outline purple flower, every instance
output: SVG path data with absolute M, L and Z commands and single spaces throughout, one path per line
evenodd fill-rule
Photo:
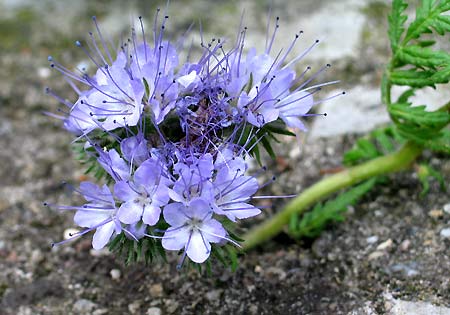
M 230 220 L 243 219 L 261 214 L 261 210 L 247 203 L 260 187 L 255 177 L 243 175 L 247 169 L 247 165 L 242 157 L 237 156 L 229 149 L 225 149 L 218 156 L 215 163 L 215 178 L 213 182 L 214 192 L 214 202 L 212 206 L 215 213 L 227 216 Z
M 121 141 L 120 146 L 121 152 L 124 157 L 131 165 L 135 165 L 139 166 L 146 160 L 150 157 L 149 152 L 148 143 L 143 134 L 141 132 L 134 136 L 126 138 Z
M 212 218 L 213 213 L 207 202 L 199 198 L 193 199 L 187 206 L 181 203 L 173 203 L 166 206 L 163 213 L 165 221 L 171 226 L 166 231 L 162 239 L 162 244 L 165 249 L 170 250 L 179 250 L 184 248 L 185 254 L 193 261 L 197 263 L 202 263 L 209 257 L 211 250 L 211 243 L 218 243 L 226 239 L 227 232 L 218 221 Z
M 168 187 L 169 181 L 165 177 L 163 167 L 156 161 L 150 159 L 143 163 L 139 167 L 134 173 L 133 180 L 127 181 L 120 181 L 115 184 L 114 191 L 117 198 L 123 201 L 116 215 L 120 221 L 127 224 L 133 224 L 138 222 L 142 219 L 143 223 L 153 226 L 159 221 L 161 211 L 161 207 L 167 204 L 169 200 Z
M 117 210 L 114 199 L 108 187 L 105 185 L 101 188 L 93 183 L 87 182 L 82 182 L 80 185 L 80 192 L 89 203 L 86 204 L 77 211 L 74 217 L 74 222 L 79 226 L 88 228 L 88 229 L 72 236 L 75 237 L 82 235 L 92 230 L 95 230 L 92 243 L 94 249 L 101 249 L 108 243 L 114 233 L 116 234 L 120 234 L 122 230 L 121 224 L 117 219 L 115 215 Z
M 103 151 L 98 149 L 99 156 L 97 160 L 98 162 L 105 170 L 116 182 L 118 181 L 127 180 L 130 176 L 130 167 L 121 157 L 118 152 L 114 149 L 107 151 Z

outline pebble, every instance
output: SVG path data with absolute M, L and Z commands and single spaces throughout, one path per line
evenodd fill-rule
M 450 308 L 445 307 L 441 306 L 436 306 L 428 302 L 424 302 L 422 301 L 418 302 L 414 302 L 406 301 L 398 299 L 394 299 L 390 293 L 386 293 L 384 296 L 385 300 L 385 307 L 387 315 L 444 315 L 450 315 Z
M 104 248 L 99 250 L 91 249 L 90 251 L 90 255 L 94 257 L 101 257 L 110 255 L 110 250 L 109 252 L 108 248 Z
M 141 303 L 140 301 L 136 301 L 132 303 L 131 302 L 128 306 L 128 309 L 131 314 L 138 314 L 139 310 L 141 307 Z
M 413 277 L 420 274 L 420 273 L 416 268 L 418 263 L 412 262 L 411 263 L 405 264 L 402 263 L 391 266 L 390 270 L 391 269 L 394 272 L 398 272 L 402 273 L 406 276 L 409 277 Z
M 168 314 L 174 314 L 177 310 L 179 306 L 178 302 L 174 300 L 170 299 L 168 299 L 164 301 L 164 303 L 165 307 Z
M 79 230 L 74 228 L 69 228 L 65 230 L 64 229 L 63 236 L 65 240 L 66 240 L 71 238 L 73 234 L 77 233 L 78 231 L 79 233 Z
M 114 280 L 119 280 L 121 276 L 121 271 L 118 269 L 112 269 L 110 272 L 111 278 Z
M 379 239 L 378 236 L 374 235 L 375 236 L 371 236 L 366 238 L 366 242 L 369 244 L 373 244 L 377 242 L 378 242 Z
M 383 242 L 376 247 L 377 251 L 381 251 L 389 249 L 393 244 L 393 243 L 392 239 L 389 239 L 384 242 Z
M 80 299 L 76 301 L 73 306 L 73 310 L 78 314 L 87 314 L 92 313 L 92 312 L 96 306 L 97 305 L 93 302 L 89 300 L 85 299 Z
M 443 238 L 450 238 L 450 228 L 445 228 L 440 231 L 440 236 Z
M 380 251 L 376 251 L 369 254 L 368 259 L 369 261 L 377 259 L 385 255 L 385 252 Z
M 161 315 L 162 313 L 161 309 L 157 307 L 151 307 L 147 310 L 146 315 Z
M 92 314 L 93 315 L 104 315 L 109 313 L 111 312 L 107 309 L 102 308 L 102 309 L 95 310 Z
M 434 219 L 438 219 L 444 216 L 444 214 L 443 210 L 438 209 L 434 209 L 434 210 L 429 211 L 428 215 L 432 218 Z
M 446 204 L 443 206 L 443 208 L 444 212 L 448 214 L 450 214 L 450 203 Z
M 400 245 L 400 250 L 405 251 L 407 251 L 409 248 L 411 244 L 411 241 L 408 239 L 404 240 Z
M 163 294 L 164 290 L 162 284 L 158 283 L 157 284 L 151 285 L 149 291 L 149 292 L 152 297 L 161 297 Z
M 219 300 L 220 297 L 223 291 L 219 289 L 215 290 L 209 291 L 206 293 L 206 299 L 210 301 L 211 302 Z

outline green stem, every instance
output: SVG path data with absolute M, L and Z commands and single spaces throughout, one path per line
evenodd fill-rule
M 329 196 L 333 193 L 367 179 L 380 175 L 399 171 L 409 167 L 421 153 L 424 148 L 412 142 L 408 142 L 400 149 L 394 153 L 374 159 L 360 165 L 349 168 L 343 171 L 323 179 L 306 190 L 301 194 L 290 202 L 283 210 L 270 219 L 249 231 L 243 238 L 245 241 L 243 245 L 244 250 L 250 249 L 270 239 L 279 233 L 289 221 L 292 215 L 296 214 L 300 214 L 319 201 Z

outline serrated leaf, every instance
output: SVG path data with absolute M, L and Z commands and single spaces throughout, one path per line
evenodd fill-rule
M 388 112 L 390 113 L 391 117 L 396 124 L 400 133 L 404 136 L 415 141 L 425 141 L 430 140 L 439 135 L 441 129 L 445 127 L 450 121 L 450 116 L 448 112 L 438 111 L 430 112 L 425 110 L 425 106 L 415 106 L 413 107 L 408 104 L 401 104 L 395 103 L 388 106 Z
M 450 16 L 441 14 L 450 10 L 450 2 L 447 0 L 440 1 L 438 0 L 422 0 L 416 11 L 416 19 L 412 22 L 407 31 L 403 44 L 407 44 L 411 39 L 416 39 L 420 37 L 420 35 L 427 33 L 431 33 L 434 29 L 439 35 L 443 35 L 450 30 Z
M 401 47 L 397 52 L 397 57 L 399 61 L 408 64 L 414 65 L 418 67 L 428 67 L 435 68 L 443 66 L 448 66 L 450 63 L 450 56 L 447 52 L 441 51 L 437 51 L 427 48 L 421 47 L 417 45 L 410 45 L 412 46 Z
M 437 84 L 441 84 L 448 83 L 450 79 L 449 72 L 450 74 L 450 66 L 438 72 L 430 70 L 398 70 L 391 72 L 389 78 L 392 84 L 404 86 L 409 86 L 413 88 L 419 88 L 427 86 L 433 87 Z
M 415 95 L 415 89 L 408 89 L 400 95 L 397 101 L 397 103 L 408 103 L 409 98 Z
M 399 135 L 396 131 L 395 127 L 393 125 L 388 127 L 377 129 L 373 131 L 368 135 L 363 138 L 356 141 L 354 146 L 350 151 L 345 152 L 343 160 L 345 165 L 354 165 L 358 163 L 364 162 L 385 154 L 393 152 L 404 140 Z M 370 145 L 366 144 L 370 141 Z
M 391 45 L 392 50 L 395 54 L 401 37 L 404 31 L 404 24 L 407 19 L 407 16 L 403 14 L 408 5 L 402 0 L 394 0 L 392 4 L 392 9 L 391 13 L 388 18 L 389 26 L 388 33 Z
M 448 130 L 442 130 L 438 136 L 432 139 L 425 142 L 424 144 L 427 148 L 432 150 L 435 151 L 450 154 L 450 130 L 446 129 Z

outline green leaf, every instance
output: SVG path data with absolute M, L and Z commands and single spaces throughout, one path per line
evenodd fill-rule
M 425 110 L 425 106 L 411 106 L 408 104 L 403 104 L 395 103 L 388 106 L 388 112 L 390 113 L 392 120 L 396 123 L 397 129 L 402 136 L 404 137 L 423 144 L 430 140 L 441 136 L 441 129 L 445 127 L 450 121 L 450 113 L 443 111 L 439 111 L 429 112 Z
M 439 152 L 450 154 L 450 130 L 446 129 L 441 131 L 438 137 L 436 137 L 428 141 L 423 144 L 429 149 Z
M 409 98 L 415 95 L 415 89 L 409 89 L 407 90 L 401 94 L 397 101 L 397 103 L 408 103 Z
M 418 67 L 431 67 L 433 68 L 450 65 L 450 56 L 447 52 L 443 51 L 436 51 L 428 48 L 424 48 L 417 45 L 410 45 L 412 46 L 403 47 L 398 50 L 396 56 L 398 57 L 399 61 L 408 64 L 414 65 Z
M 442 175 L 437 171 L 427 164 L 420 164 L 417 171 L 418 177 L 422 184 L 423 189 L 421 193 L 420 194 L 421 197 L 425 196 L 428 192 L 430 188 L 430 183 L 429 185 L 430 180 L 435 179 L 439 182 L 442 191 L 446 191 L 446 188 L 444 179 Z
M 348 206 L 355 204 L 361 197 L 373 188 L 377 180 L 376 178 L 369 179 L 371 180 L 366 181 L 339 195 L 336 198 L 325 203 L 325 205 L 317 204 L 312 211 L 305 213 L 297 226 L 290 225 L 290 229 L 289 231 L 291 235 L 297 238 L 304 237 L 314 237 L 318 236 L 328 223 L 336 221 L 342 221 L 344 218 L 342 214 L 346 211 Z
M 407 44 L 410 40 L 419 38 L 423 34 L 432 32 L 432 30 L 436 31 L 440 35 L 444 35 L 445 33 L 450 31 L 450 16 L 442 14 L 450 10 L 450 1 L 446 0 L 422 0 L 416 11 L 416 19 L 412 22 L 407 31 L 403 44 Z
M 344 164 L 349 166 L 364 162 L 394 151 L 404 141 L 398 134 L 394 126 L 393 125 L 388 127 L 377 129 L 373 131 L 368 135 L 361 139 L 357 140 L 353 148 L 345 153 L 343 160 Z
M 394 0 L 392 4 L 392 9 L 391 13 L 388 18 L 389 26 L 388 33 L 391 45 L 392 50 L 395 54 L 401 37 L 404 31 L 404 26 L 406 19 L 407 21 L 407 16 L 403 14 L 408 5 L 402 0 Z
M 450 82 L 450 65 L 442 70 L 437 72 L 433 70 L 416 70 L 412 69 L 408 70 L 398 70 L 391 72 L 389 78 L 392 84 L 403 86 L 409 86 L 413 88 L 419 88 L 427 86 L 433 87 L 437 84 L 442 84 Z

